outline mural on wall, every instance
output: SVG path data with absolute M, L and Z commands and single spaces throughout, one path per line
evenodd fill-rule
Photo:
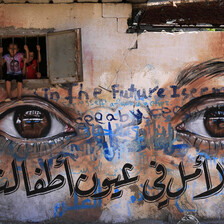
M 169 221 L 179 220 L 186 214 L 194 215 L 199 219 L 224 219 L 223 209 L 224 165 L 223 155 L 224 143 L 224 94 L 223 77 L 224 73 L 223 32 L 180 33 L 176 34 L 158 33 L 126 34 L 127 20 L 132 9 L 130 4 L 76 4 L 40 5 L 24 4 L 18 6 L 13 4 L 1 6 L 0 10 L 3 17 L 1 28 L 10 27 L 29 29 L 52 29 L 59 30 L 72 29 L 76 26 L 82 29 L 83 64 L 84 82 L 63 84 L 35 89 L 23 87 L 21 100 L 16 99 L 17 90 L 12 88 L 12 100 L 7 100 L 6 88 L 0 87 L 0 220 L 26 221 L 39 222 L 51 219 L 53 224 L 60 220 L 64 224 L 66 220 L 82 223 L 93 221 L 105 222 L 128 222 L 139 219 L 149 219 Z M 46 42 L 40 38 L 42 63 L 46 57 Z M 46 78 L 46 59 L 44 64 L 40 65 L 42 77 Z M 32 37 L 27 42 L 33 41 L 36 48 L 36 38 Z M 39 16 L 37 12 L 41 12 L 44 16 Z
M 147 89 L 137 89 L 133 83 L 126 89 L 122 89 L 119 84 L 112 84 L 110 92 L 107 92 L 107 99 L 101 97 L 103 90 L 98 87 L 87 93 L 83 84 L 67 84 L 59 88 L 41 88 L 32 95 L 23 97 L 21 102 L 15 99 L 9 102 L 2 101 L 0 105 L 1 154 L 0 173 L 0 187 L 2 210 L 1 217 L 13 219 L 24 220 L 43 220 L 50 216 L 55 218 L 67 216 L 76 220 L 90 220 L 101 219 L 106 221 L 106 214 L 119 213 L 118 209 L 125 205 L 124 220 L 136 218 L 137 212 L 147 210 L 147 217 L 155 219 L 162 215 L 162 220 L 170 213 L 174 219 L 182 217 L 184 213 L 190 213 L 200 217 L 207 217 L 202 213 L 210 209 L 215 209 L 223 204 L 223 193 L 224 179 L 222 155 L 224 144 L 224 115 L 223 88 L 212 84 L 214 79 L 223 78 L 224 64 L 223 59 L 214 59 L 189 66 L 180 72 L 176 78 L 176 82 L 163 87 L 159 86 Z M 14 211 L 6 217 L 5 211 L 9 209 L 7 205 L 8 200 L 12 200 L 14 207 L 9 208 Z M 32 205 L 41 204 L 42 213 L 38 216 Z M 84 113 L 79 113 L 76 107 L 87 109 Z M 88 217 L 84 215 L 83 211 L 88 211 Z M 28 214 L 26 219 L 22 213 Z M 221 212 L 219 218 L 223 218 Z

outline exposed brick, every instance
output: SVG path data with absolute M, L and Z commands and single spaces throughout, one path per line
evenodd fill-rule
M 129 18 L 131 15 L 132 10 L 132 6 L 131 4 L 121 3 L 117 4 L 115 3 L 103 3 L 103 17 L 108 18 Z

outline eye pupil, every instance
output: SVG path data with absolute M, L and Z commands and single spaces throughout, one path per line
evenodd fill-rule
M 14 124 L 16 129 L 20 135 L 24 138 L 41 138 L 47 136 L 50 130 L 51 126 L 51 119 L 49 113 L 49 112 L 38 107 L 31 107 L 23 106 L 17 108 L 14 115 Z
M 207 131 L 212 137 L 224 137 L 224 107 L 220 107 L 222 108 L 212 108 L 207 110 L 204 115 L 204 124 Z

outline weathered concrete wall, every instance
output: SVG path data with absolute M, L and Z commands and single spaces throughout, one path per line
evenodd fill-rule
M 159 33 L 126 34 L 127 20 L 131 13 L 131 4 L 76 4 L 67 5 L 0 5 L 0 28 L 7 28 L 12 26 L 16 29 L 21 28 L 49 29 L 62 30 L 76 28 L 82 28 L 83 70 L 85 79 L 82 83 L 59 86 L 50 88 L 24 89 L 22 101 L 13 100 L 5 103 L 6 91 L 1 89 L 0 121 L 1 145 L 0 175 L 1 209 L 0 216 L 1 220 L 36 221 L 50 220 L 64 223 L 67 220 L 78 223 L 91 221 L 104 222 L 127 222 L 139 219 L 162 220 L 171 222 L 179 219 L 187 213 L 191 213 L 199 219 L 223 219 L 223 182 L 222 153 L 224 141 L 223 120 L 224 109 L 223 96 L 223 49 L 223 32 L 179 33 L 173 34 Z M 43 137 L 29 138 L 21 134 L 19 129 L 14 130 L 18 119 L 23 121 L 31 113 L 29 122 L 39 114 L 48 120 L 44 125 L 51 130 Z M 33 124 L 32 128 L 39 130 L 40 127 Z M 16 98 L 16 88 L 12 94 Z

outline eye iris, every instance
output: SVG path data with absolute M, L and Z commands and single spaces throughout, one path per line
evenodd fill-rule
M 204 115 L 204 124 L 207 131 L 212 137 L 224 137 L 224 107 L 220 107 L 222 108 L 212 108 L 206 111 Z
M 50 130 L 51 126 L 51 119 L 49 114 L 47 111 L 37 107 L 20 107 L 15 111 L 14 118 L 14 124 L 16 129 L 20 135 L 24 138 L 41 138 L 47 136 Z

